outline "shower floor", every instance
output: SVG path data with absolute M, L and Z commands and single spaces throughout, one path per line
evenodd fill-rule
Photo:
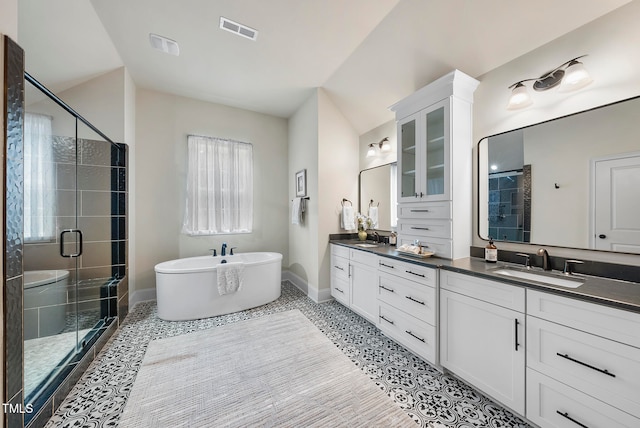
M 335 301 L 319 304 L 315 303 L 293 285 L 285 281 L 282 286 L 282 296 L 275 301 L 260 307 L 227 315 L 192 321 L 176 322 L 163 321 L 158 318 L 155 302 L 143 302 L 136 305 L 126 318 L 120 329 L 114 334 L 46 425 L 47 428 L 84 426 L 99 427 L 112 427 L 117 425 L 125 406 L 148 345 L 151 340 L 215 328 L 227 324 L 297 308 L 348 357 L 368 375 L 374 383 L 402 408 L 415 421 L 417 426 L 427 428 L 462 428 L 485 427 L 504 428 L 508 427 L 529 428 L 530 426 L 506 409 L 454 377 L 442 373 L 385 336 L 372 324 Z

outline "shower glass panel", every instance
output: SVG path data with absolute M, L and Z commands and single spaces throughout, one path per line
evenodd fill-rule
M 25 93 L 24 176 L 25 217 L 23 257 L 25 283 L 24 288 L 24 390 L 25 404 L 32 404 L 35 414 L 89 348 L 117 315 L 117 283 L 124 275 L 125 180 L 124 146 L 110 142 L 28 81 Z

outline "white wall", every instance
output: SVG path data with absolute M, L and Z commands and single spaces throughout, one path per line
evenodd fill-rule
M 135 198 L 130 201 L 135 210 L 135 252 L 131 255 L 135 260 L 134 284 L 130 292 L 155 288 L 154 265 L 160 262 L 177 258 L 206 255 L 209 248 L 220 248 L 223 241 L 238 247 L 237 252 L 270 251 L 282 253 L 284 266 L 288 264 L 288 190 L 289 176 L 287 172 L 287 120 L 253 112 L 147 90 L 139 88 L 136 99 L 135 169 Z M 187 160 L 187 135 L 191 133 L 233 139 L 252 143 L 254 152 L 254 228 L 251 234 L 243 234 L 191 237 L 181 234 L 185 201 Z
M 289 225 L 289 277 L 315 301 L 322 301 L 330 298 L 329 266 L 329 234 L 340 233 L 341 198 L 347 198 L 357 203 L 358 149 L 358 137 L 354 130 L 323 89 L 318 89 L 296 112 L 289 120 L 289 151 L 290 199 L 296 197 L 292 179 L 297 171 L 306 168 L 308 194 L 307 209 L 303 225 Z
M 352 201 L 357 206 L 358 191 L 359 153 L 359 142 L 357 133 L 324 90 L 320 89 L 318 93 L 319 116 L 318 160 L 319 168 L 318 176 L 319 190 L 318 260 L 319 268 L 318 282 L 319 288 L 319 300 L 327 300 L 330 295 L 330 250 L 328 242 L 329 235 L 343 232 L 340 228 L 341 201 L 344 197 Z
M 289 212 L 288 217 L 289 228 L 288 239 L 289 253 L 288 270 L 293 274 L 297 284 L 301 288 L 308 287 L 308 291 L 317 296 L 318 284 L 318 259 L 317 255 L 318 241 L 318 211 L 319 207 L 318 192 L 318 94 L 315 90 L 313 95 L 301 106 L 289 120 L 288 129 L 289 136 L 288 159 L 288 181 L 289 196 L 288 200 Z M 295 173 L 303 169 L 307 169 L 307 194 L 310 198 L 306 203 L 306 210 L 303 223 L 299 225 L 292 225 L 290 220 L 291 200 L 296 196 L 294 182 Z
M 640 57 L 637 53 L 637 48 L 640 44 L 640 2 L 635 1 L 616 10 L 480 77 L 481 83 L 474 95 L 474 142 L 484 137 L 608 103 L 640 94 L 640 80 L 637 75 L 640 68 Z M 533 94 L 534 104 L 526 109 L 509 112 L 506 107 L 510 92 L 506 87 L 519 80 L 541 75 L 550 69 L 572 58 L 583 54 L 589 54 L 582 60 L 595 81 L 591 85 L 577 92 L 563 94 L 553 90 Z M 559 247 L 553 249 L 554 255 L 577 257 L 595 260 L 629 263 L 638 263 L 637 256 L 564 249 Z M 501 243 L 499 248 L 519 251 L 534 251 L 539 247 Z M 482 246 L 487 244 L 477 236 L 477 214 L 474 209 L 473 230 L 473 245 Z M 474 203 L 477 204 L 477 183 L 474 183 Z

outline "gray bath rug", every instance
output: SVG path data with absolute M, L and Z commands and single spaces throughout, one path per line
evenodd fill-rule
M 249 426 L 332 427 L 402 427 L 415 426 L 415 422 L 297 309 L 206 330 L 150 342 L 119 424 L 121 428 L 178 427 L 245 427 Z

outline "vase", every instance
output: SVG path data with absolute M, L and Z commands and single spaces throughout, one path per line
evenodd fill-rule
M 368 235 L 366 231 L 367 230 L 359 230 L 358 232 L 358 236 L 359 240 L 364 241 L 366 241 Z

